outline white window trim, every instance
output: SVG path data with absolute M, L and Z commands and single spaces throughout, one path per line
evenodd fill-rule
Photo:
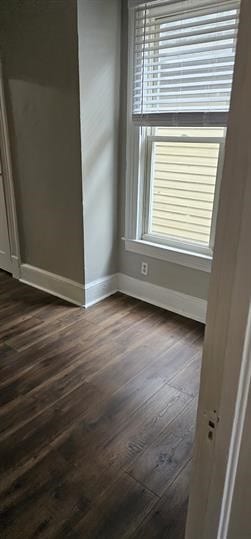
M 169 262 L 191 268 L 206 272 L 211 272 L 212 256 L 203 254 L 195 253 L 174 247 L 163 245 L 144 240 L 123 239 L 125 240 L 125 249 L 128 251 L 149 257 Z
M 131 90 L 132 84 L 133 72 L 132 68 L 134 59 L 133 50 L 134 27 L 135 23 L 134 13 L 134 9 L 129 9 L 128 24 L 128 70 L 127 93 L 127 133 L 126 156 L 126 191 L 125 214 L 125 238 L 125 249 L 128 251 L 192 268 L 211 273 L 212 257 L 213 252 L 212 247 L 214 240 L 220 184 L 219 178 L 221 175 L 223 164 L 223 158 L 219 162 L 216 182 L 215 201 L 216 209 L 213 213 L 210 243 L 209 248 L 207 252 L 198 252 L 201 250 L 197 246 L 195 251 L 186 248 L 187 243 L 183 246 L 181 241 L 177 247 L 168 240 L 168 244 L 159 242 L 154 242 L 154 237 L 145 234 L 142 239 L 142 232 L 143 228 L 142 224 L 143 214 L 142 208 L 144 203 L 143 197 L 145 177 L 144 173 L 145 165 L 145 151 L 141 157 L 139 152 L 140 144 L 141 129 L 132 122 L 132 94 Z M 138 177 L 138 181 L 134 180 Z

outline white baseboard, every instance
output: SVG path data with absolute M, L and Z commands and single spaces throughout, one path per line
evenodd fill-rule
M 77 305 L 82 306 L 84 303 L 84 285 L 53 273 L 48 272 L 37 267 L 32 266 L 28 264 L 21 264 L 20 269 L 20 281 L 27 284 L 63 299 Z
M 85 307 L 87 308 L 96 303 L 104 299 L 118 291 L 118 274 L 112 274 L 114 275 L 107 276 L 91 282 L 85 285 Z
M 118 290 L 123 293 L 136 298 L 168 310 L 203 323 L 205 323 L 207 306 L 207 301 L 202 299 L 191 296 L 180 292 L 155 285 L 149 282 L 133 278 L 123 274 L 118 274 Z
M 94 304 L 119 291 L 125 294 L 184 316 L 205 323 L 206 318 L 207 301 L 173 290 L 162 287 L 143 280 L 133 278 L 121 273 L 108 276 L 84 285 L 60 276 L 27 264 L 21 264 L 20 269 L 21 281 L 77 305 L 83 305 L 87 308 Z

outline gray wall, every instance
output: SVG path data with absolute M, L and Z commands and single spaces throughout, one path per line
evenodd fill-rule
M 83 188 L 84 198 L 85 273 L 86 283 L 117 272 L 117 200 L 118 166 L 119 101 L 120 81 L 120 37 L 121 5 L 120 0 L 78 0 L 79 67 L 80 75 L 80 96 Z
M 80 134 L 79 117 L 77 20 L 76 2 L 67 0 L 54 1 L 48 0 L 0 0 L 0 53 L 3 60 L 10 128 L 12 153 L 22 261 L 83 283 L 83 243 Z
M 121 0 L 59 0 L 0 0 L 0 47 L 4 65 L 10 126 L 22 261 L 83 283 L 84 270 L 86 283 L 119 271 L 131 276 L 144 279 L 140 273 L 141 256 L 125 251 L 124 244 L 120 239 L 124 234 L 125 171 L 127 55 L 127 1 L 123 0 L 123 38 L 120 58 Z M 148 281 L 203 298 L 207 297 L 209 274 L 145 257 L 149 265 Z M 119 103 L 121 97 L 120 130 L 119 125 Z M 80 82 L 80 121 L 79 116 L 79 78 Z M 120 59 L 122 71 L 122 80 L 120 85 Z M 82 204 L 82 180 L 83 188 L 84 210 Z
M 154 284 L 162 286 L 200 298 L 207 299 L 210 274 L 201 271 L 162 261 L 129 252 L 124 249 L 124 242 L 120 239 L 119 248 L 119 271 L 135 278 L 149 281 Z M 121 180 L 120 187 L 120 200 L 119 204 L 120 212 L 120 238 L 124 236 L 125 208 L 125 176 L 126 156 L 125 152 L 126 144 L 126 110 L 127 94 L 126 90 L 127 86 L 127 44 L 128 40 L 127 31 L 127 1 L 123 0 L 122 23 L 122 41 L 121 60 L 122 70 L 121 93 L 121 130 L 120 161 L 121 165 L 120 176 Z M 143 277 L 140 272 L 141 264 L 142 260 L 148 262 L 149 268 L 149 273 L 147 277 Z

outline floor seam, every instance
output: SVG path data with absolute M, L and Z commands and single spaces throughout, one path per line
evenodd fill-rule
M 158 501 L 161 497 L 161 496 L 154 491 L 148 487 L 141 481 L 135 478 L 132 474 L 125 470 L 123 470 L 124 473 L 132 479 L 138 484 L 140 485 L 149 492 L 157 498 Z

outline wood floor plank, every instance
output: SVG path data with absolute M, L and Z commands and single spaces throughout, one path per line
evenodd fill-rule
M 1 425 L 0 426 L 0 433 L 4 431 L 11 425 L 18 422 L 23 414 L 23 406 L 27 408 L 29 401 L 18 398 L 23 395 L 36 399 L 37 405 L 36 413 L 57 400 L 67 393 L 71 391 L 79 385 L 85 380 L 89 381 L 93 378 L 89 374 L 94 371 L 96 376 L 100 370 L 103 371 L 104 357 L 120 359 L 119 364 L 119 370 L 121 373 L 121 365 L 126 374 L 123 378 L 122 374 L 112 385 L 106 377 L 106 382 L 96 384 L 104 391 L 109 392 L 110 397 L 115 392 L 123 385 L 127 391 L 126 382 L 130 381 L 136 373 L 145 368 L 148 362 L 152 360 L 152 355 L 141 354 L 137 346 L 134 352 L 137 357 L 124 357 L 114 345 L 108 343 L 99 349 L 98 354 L 89 352 L 86 357 L 81 350 L 81 345 L 74 345 L 69 349 L 67 354 L 57 353 L 52 357 L 46 358 L 32 367 L 26 367 L 21 377 L 19 376 L 6 382 L 0 386 L 1 391 L 0 398 L 0 402 L 7 405 L 0 410 Z M 147 383 L 149 388 L 149 380 L 156 377 L 154 372 L 150 377 L 146 371 L 145 375 L 139 376 L 131 385 L 136 383 L 141 384 L 147 374 Z M 117 366 L 115 360 L 106 362 L 114 370 Z M 48 379 L 44 377 L 44 373 L 45 367 Z M 110 377 L 110 381 L 114 382 L 114 375 Z M 147 389 L 147 397 L 151 396 Z M 34 410 L 33 405 L 30 409 Z M 129 369 L 131 365 L 133 369 Z M 93 380 L 95 384 L 95 376 Z M 134 368 L 136 364 L 137 369 Z
M 156 393 L 131 415 L 127 415 L 119 422 L 114 422 L 113 418 L 107 415 L 96 421 L 82 421 L 75 427 L 60 435 L 53 441 L 52 445 L 69 464 L 71 471 L 75 467 L 82 476 L 87 487 L 87 495 L 95 496 L 104 489 L 106 485 L 115 479 L 119 471 L 127 466 L 135 460 L 163 429 L 169 423 L 183 410 L 189 401 L 188 397 L 164 385 L 160 390 Z M 87 460 L 89 464 L 87 468 L 86 464 Z
M 75 537 L 90 539 L 104 538 L 115 539 L 121 539 L 130 537 L 147 513 L 155 503 L 156 497 L 150 492 L 128 476 L 124 475 L 116 483 L 111 485 L 96 501 L 94 508 L 86 514 L 86 516 L 73 528 L 75 532 Z
M 79 521 L 90 508 L 90 502 L 84 493 L 85 488 L 78 476 L 72 477 L 65 479 L 67 472 L 67 467 L 65 462 L 55 451 L 51 451 L 48 456 L 14 482 L 10 489 L 4 492 L 0 497 L 1 511 L 0 528 L 1 536 L 6 538 L 11 537 L 49 537 L 54 535 L 56 529 L 61 527 L 62 521 L 70 519 L 72 523 Z
M 132 539 L 184 539 L 185 523 L 187 510 L 192 464 L 190 460 L 184 467 L 182 471 L 169 487 L 166 494 L 159 500 L 156 503 L 141 525 L 137 529 Z
M 1 440 L 0 449 L 0 489 L 6 475 L 10 474 L 12 470 L 21 466 L 24 460 L 31 458 L 34 453 L 38 453 L 56 437 L 59 433 L 68 428 L 76 421 L 78 421 L 85 415 L 88 408 L 88 402 L 92 401 L 96 399 L 100 399 L 100 391 L 89 384 L 85 383 L 72 393 L 68 395 L 61 401 L 59 405 L 48 409 L 23 427 L 9 436 Z
M 202 353 L 200 349 L 194 356 L 192 361 L 186 365 L 184 367 L 181 371 L 178 370 L 173 378 L 169 379 L 169 384 L 173 387 L 193 397 L 199 396 L 198 395 L 200 381 Z
M 177 327 L 177 322 L 171 318 L 164 323 L 164 325 L 153 327 L 149 334 L 137 339 L 136 344 L 132 347 L 128 344 L 126 348 L 123 347 L 124 353 L 119 362 L 114 362 L 106 364 L 102 370 L 91 375 L 88 379 L 99 385 L 107 387 L 117 387 L 121 382 L 126 383 L 131 378 L 137 375 L 144 369 L 149 369 L 147 374 L 154 376 L 158 372 L 163 375 L 162 369 L 156 367 L 155 361 L 161 362 L 159 357 L 163 354 L 162 362 L 165 366 L 170 363 L 170 359 L 173 355 L 180 357 L 182 346 L 185 350 L 185 357 L 189 357 L 188 349 L 189 345 L 200 338 L 195 330 L 187 329 Z M 180 365 L 184 366 L 184 359 L 181 357 Z M 129 343 L 132 341 L 127 333 L 126 337 Z M 191 356 L 193 352 L 192 346 L 190 352 Z M 168 362 L 166 358 L 168 354 Z
M 61 334 L 64 330 L 76 324 L 76 323 L 80 325 L 81 329 L 85 329 L 87 322 L 82 319 L 82 314 L 79 308 L 76 313 L 65 313 L 63 317 L 57 318 L 53 321 L 50 319 L 45 321 L 39 322 L 38 327 L 33 327 L 29 329 L 24 329 L 21 334 L 22 335 L 18 334 L 10 338 L 7 338 L 5 341 L 8 345 L 18 351 L 23 351 L 36 344 L 43 340 L 45 336 L 49 337 L 52 335 L 59 333 Z
M 8 321 L 8 324 L 1 323 L 0 330 L 0 342 L 5 342 L 14 337 L 15 336 L 20 335 L 27 330 L 33 329 L 41 324 L 41 321 L 37 318 L 33 316 L 31 317 L 26 317 L 24 320 L 17 317 L 14 322 L 10 323 Z
M 197 402 L 194 398 L 181 413 L 160 435 L 130 467 L 126 468 L 129 474 L 159 496 L 161 496 L 167 487 L 180 472 L 186 463 L 192 458 L 192 454 L 195 424 L 195 415 Z
M 203 333 L 203 325 L 118 293 L 87 310 L 70 305 L 66 302 L 14 280 L 0 270 L 0 536 L 5 539 L 58 538 L 153 538 L 183 539 L 184 533 L 196 410 L 196 398 L 198 394 Z

